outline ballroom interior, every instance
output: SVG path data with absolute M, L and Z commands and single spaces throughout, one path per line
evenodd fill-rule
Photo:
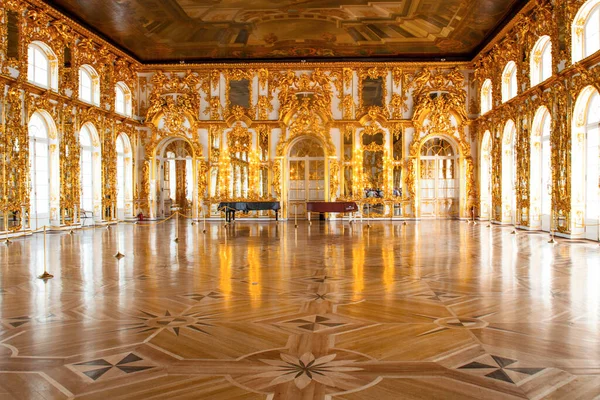
M 315 399 L 319 400 L 416 399 L 600 399 L 600 0 L 379 0 L 86 0 L 0 0 L 0 243 L 0 399 Z

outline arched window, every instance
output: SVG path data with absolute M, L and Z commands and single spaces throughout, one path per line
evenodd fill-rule
M 131 145 L 128 136 L 123 133 L 118 135 L 116 142 L 117 168 L 117 217 L 120 219 L 133 216 L 132 199 L 132 156 Z
M 585 144 L 585 158 L 586 162 L 585 173 L 585 214 L 586 236 L 590 239 L 598 239 L 598 224 L 600 220 L 600 152 L 600 96 L 596 91 L 589 102 L 587 113 Z M 595 229 L 586 229 L 589 227 L 595 227 Z
M 80 130 L 80 186 L 81 190 L 80 205 L 80 209 L 85 212 L 85 217 L 92 217 L 96 220 L 102 220 L 101 210 L 100 195 L 102 189 L 101 184 L 101 175 L 102 163 L 97 130 L 92 123 L 85 123 Z
M 481 97 L 481 113 L 482 115 L 486 113 L 492 109 L 492 82 L 490 79 L 486 79 L 482 85 L 480 97 Z
M 574 63 L 583 59 L 593 54 L 600 49 L 600 0 L 587 0 L 579 10 L 573 21 L 571 32 L 572 42 L 572 62 Z
M 81 157 L 81 200 L 80 204 L 81 210 L 88 212 L 93 212 L 93 154 L 92 135 L 87 125 L 84 125 L 81 130 L 80 135 Z
M 517 95 L 517 70 L 516 65 L 514 61 L 509 61 L 507 64 L 502 74 L 502 101 L 503 103 L 513 98 Z
M 123 138 L 119 135 L 116 142 L 117 168 L 117 209 L 124 209 L 125 205 L 125 149 L 124 147 Z
M 57 58 L 53 51 L 44 42 L 34 41 L 28 47 L 28 64 L 27 77 L 29 81 L 39 86 L 56 90 L 58 90 L 58 65 Z
M 96 105 L 99 105 L 100 101 L 99 76 L 94 68 L 88 65 L 82 65 L 79 70 L 79 96 L 80 100 Z
M 49 173 L 50 169 L 49 152 L 49 128 L 46 122 L 39 113 L 34 113 L 29 122 L 28 128 L 30 141 L 29 148 L 30 176 L 30 227 L 35 230 L 49 223 L 50 199 L 50 177 Z
M 115 111 L 120 114 L 130 117 L 132 116 L 132 97 L 131 92 L 127 85 L 122 82 L 118 82 L 115 87 Z
M 588 86 L 582 90 L 575 104 L 572 129 L 571 144 L 571 231 L 577 235 L 584 235 L 586 239 L 598 240 L 600 216 L 600 190 L 598 186 L 600 181 L 600 95 L 594 87 Z
M 490 131 L 485 131 L 481 147 L 481 152 L 480 185 L 481 189 L 480 194 L 480 212 L 481 218 L 486 219 L 491 217 L 491 167 L 491 161 L 492 143 Z
M 516 129 L 514 122 L 510 119 L 505 125 L 502 140 L 502 179 L 501 183 L 502 201 L 502 222 L 516 224 L 516 175 L 517 171 L 516 164 L 516 153 L 515 149 Z
M 550 139 L 551 131 L 551 117 L 546 107 L 540 107 L 535 115 L 531 132 L 530 155 L 530 210 L 529 214 L 530 218 L 529 225 L 531 229 L 541 229 L 549 232 L 551 226 L 551 206 L 552 184 L 551 145 Z
M 552 76 L 552 46 L 550 36 L 542 36 L 537 42 L 532 51 L 530 59 L 530 71 L 531 85 L 532 87 L 544 81 Z

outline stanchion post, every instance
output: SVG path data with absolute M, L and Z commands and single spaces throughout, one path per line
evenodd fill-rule
M 294 214 L 295 220 L 295 228 L 297 229 L 298 226 L 297 221 L 297 204 L 294 204 L 294 210 L 295 216 Z
M 125 255 L 119 251 L 119 235 L 118 225 L 116 231 L 117 249 L 117 253 L 113 256 L 118 260 L 119 260 L 125 257 Z
M 511 233 L 512 235 L 516 235 L 517 233 L 516 223 L 517 223 L 516 219 L 516 215 L 517 211 L 515 209 L 515 215 L 513 218 L 511 214 L 511 218 L 513 223 L 513 231 Z M 511 209 L 511 213 L 512 215 L 512 211 Z
M 179 239 L 179 212 L 177 209 L 176 214 L 176 239 L 175 237 L 174 242 L 178 243 Z
M 222 226 L 227 227 L 229 225 L 230 221 L 229 207 L 227 206 L 226 206 L 221 210 L 224 210 L 225 214 L 225 219 L 226 223 Z
M 203 220 L 203 233 L 206 233 L 206 211 L 205 213 L 204 208 L 202 208 Z
M 550 238 L 548 242 L 549 243 L 555 243 L 554 236 L 555 223 L 554 218 L 554 214 L 552 210 L 551 209 L 550 220 Z
M 46 280 L 50 279 L 54 277 L 53 275 L 47 272 L 47 266 L 46 257 L 47 259 L 46 250 L 47 252 L 46 243 L 46 227 L 44 224 L 43 231 L 43 250 L 44 248 L 43 255 L 43 263 L 44 271 L 40 276 L 39 274 L 38 279 Z
M 370 222 L 370 203 L 367 203 L 367 228 L 370 228 L 371 227 Z

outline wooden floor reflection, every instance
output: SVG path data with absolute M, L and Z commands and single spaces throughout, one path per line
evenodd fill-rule
M 600 250 L 597 243 L 547 243 L 548 236 L 536 233 L 509 234 L 512 229 L 453 221 L 375 222 L 371 226 L 334 222 L 299 223 L 241 222 L 226 228 L 220 223 L 211 223 L 206 228 L 181 220 L 177 243 L 175 221 L 156 226 L 126 225 L 78 232 L 48 234 L 47 266 L 55 278 L 45 282 L 35 279 L 43 270 L 43 235 L 19 239 L 0 250 L 0 399 L 55 399 L 75 397 L 89 399 L 486 399 L 592 399 L 600 397 Z M 119 251 L 126 256 L 119 261 L 113 255 Z

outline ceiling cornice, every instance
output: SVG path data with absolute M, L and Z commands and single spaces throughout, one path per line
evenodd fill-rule
M 126 50 L 114 43 L 108 38 L 98 32 L 94 29 L 89 27 L 59 10 L 53 5 L 41 0 L 24 0 L 28 3 L 45 11 L 51 16 L 57 19 L 63 20 L 67 22 L 75 32 L 84 37 L 90 38 L 100 44 L 105 46 L 117 55 L 126 59 L 131 62 L 139 65 L 143 65 L 135 56 Z

